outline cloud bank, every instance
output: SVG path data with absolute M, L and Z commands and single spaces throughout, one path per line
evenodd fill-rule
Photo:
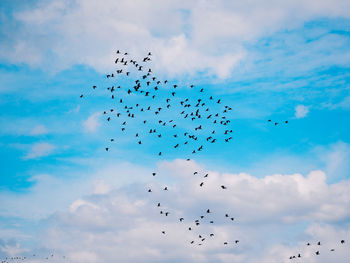
M 283 262 L 296 253 L 302 253 L 305 262 L 326 262 L 330 259 L 345 263 L 349 256 L 348 247 L 339 246 L 340 239 L 350 239 L 350 227 L 343 223 L 350 219 L 350 209 L 343 209 L 350 206 L 349 179 L 328 186 L 325 173 L 321 171 L 313 171 L 305 176 L 298 174 L 285 175 L 277 174 L 260 178 L 244 173 L 237 174 L 221 173 L 209 171 L 195 163 L 181 160 L 161 163 L 157 171 L 157 180 L 146 183 L 135 183 L 117 188 L 107 187 L 103 180 L 95 181 L 95 188 L 87 195 L 72 202 L 69 208 L 51 215 L 45 222 L 47 227 L 40 237 L 43 247 L 48 251 L 53 248 L 59 253 L 66 255 L 71 262 L 180 262 Z M 317 247 L 306 248 L 305 243 L 319 241 L 323 241 L 322 255 L 315 261 L 314 251 Z M 202 246 L 197 246 L 201 242 L 197 235 L 203 235 L 206 239 Z M 291 231 L 295 233 L 287 241 L 285 234 Z M 327 248 L 337 248 L 333 254 L 329 254 Z M 197 218 L 201 221 L 198 227 L 193 223 Z M 167 217 L 159 211 L 170 212 Z M 222 190 L 220 185 L 225 185 L 228 189 Z M 164 186 L 168 186 L 169 191 L 163 191 Z M 179 222 L 179 217 L 184 217 L 184 222 Z M 226 212 L 234 221 L 225 217 Z M 236 239 L 241 241 L 237 244 L 233 244 Z M 147 192 L 148 187 L 152 189 L 152 193 Z M 207 208 L 211 210 L 210 214 L 206 213 Z M 210 237 L 209 233 L 214 233 L 214 237 Z M 198 185 L 204 181 L 203 187 Z M 208 173 L 208 178 L 202 177 Z M 165 236 L 160 231 L 166 231 Z M 195 244 L 189 244 L 193 239 Z M 228 247 L 222 244 L 228 242 Z M 189 232 L 188 227 L 194 229 Z M 159 201 L 161 206 L 157 207 Z

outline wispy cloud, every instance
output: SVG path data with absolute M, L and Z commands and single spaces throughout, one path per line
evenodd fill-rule
M 37 135 L 43 135 L 48 133 L 48 131 L 46 127 L 47 126 L 42 125 L 38 125 L 36 126 L 30 131 L 30 135 L 36 136 Z
M 54 145 L 44 142 L 40 143 L 36 143 L 32 145 L 30 150 L 29 151 L 23 158 L 26 159 L 35 159 L 46 156 L 50 155 L 56 147 Z
M 100 122 L 99 119 L 101 115 L 102 114 L 98 112 L 89 116 L 88 119 L 83 122 L 83 127 L 85 131 L 90 132 L 96 132 L 99 126 L 100 126 Z

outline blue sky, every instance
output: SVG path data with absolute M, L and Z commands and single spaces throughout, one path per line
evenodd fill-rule
M 300 244 L 309 238 L 324 238 L 325 242 L 333 242 L 338 233 L 350 238 L 348 197 L 350 146 L 349 124 L 350 120 L 350 49 L 350 17 L 346 1 L 322 2 L 316 5 L 311 1 L 281 3 L 252 1 L 249 5 L 234 4 L 229 1 L 205 2 L 142 1 L 135 3 L 107 1 L 102 5 L 89 1 L 32 1 L 25 3 L 18 1 L 2 1 L 0 8 L 0 146 L 1 171 L 0 182 L 0 255 L 5 256 L 33 251 L 45 253 L 54 249 L 68 255 L 72 263 L 89 257 L 92 263 L 102 258 L 108 263 L 115 254 L 105 256 L 110 240 L 109 234 L 102 235 L 103 231 L 116 234 L 135 257 L 121 257 L 119 262 L 177 262 L 182 259 L 191 262 L 227 262 L 258 262 L 284 259 L 285 255 L 302 249 Z M 160 141 L 146 136 L 141 148 L 134 139 L 134 133 L 145 128 L 135 123 L 125 135 L 116 127 L 106 122 L 102 112 L 113 106 L 102 88 L 111 85 L 105 77 L 113 68 L 116 49 L 124 50 L 139 59 L 152 50 L 152 70 L 157 77 L 179 85 L 178 95 L 196 100 L 200 93 L 189 89 L 189 84 L 205 89 L 207 95 L 222 99 L 223 105 L 212 105 L 219 110 L 226 104 L 234 109 L 228 114 L 234 139 L 228 144 L 220 137 L 218 143 L 205 146 L 205 151 L 194 156 L 187 169 L 185 159 L 189 155 L 183 150 L 167 151 L 174 146 L 171 128 L 164 129 L 164 139 Z M 133 210 L 148 211 L 153 201 L 144 192 L 147 186 L 158 187 L 167 183 L 176 189 L 173 197 L 164 197 L 179 214 L 192 216 L 191 204 L 200 210 L 207 202 L 221 210 L 236 204 L 234 200 L 244 198 L 242 211 L 234 209 L 237 214 L 242 213 L 241 228 L 227 230 L 223 224 L 218 231 L 224 236 L 233 231 L 245 233 L 258 244 L 266 233 L 274 233 L 264 245 L 244 245 L 237 251 L 223 252 L 220 247 L 194 252 L 186 250 L 177 255 L 174 251 L 182 251 L 183 246 L 170 238 L 166 243 L 156 234 L 149 240 L 142 238 L 149 246 L 137 244 L 138 252 L 134 251 L 133 244 L 122 232 L 131 234 L 155 229 L 165 222 L 156 219 L 158 215 L 146 215 Z M 238 193 L 225 205 L 219 193 L 212 201 L 186 185 L 198 182 L 182 177 L 193 169 L 212 172 L 216 176 L 212 183 L 228 182 Z M 78 243 L 80 239 L 90 235 L 99 240 L 98 248 L 88 251 L 93 244 Z M 118 229 L 102 219 L 112 218 L 115 214 L 122 223 Z M 130 214 L 150 223 L 141 227 L 129 219 Z M 154 169 L 165 175 L 154 183 L 149 175 Z M 268 216 L 252 204 L 261 199 L 259 206 L 274 210 Z M 185 132 L 189 123 L 178 120 L 178 132 Z M 288 120 L 288 125 L 271 126 L 267 119 L 280 122 Z M 108 153 L 104 150 L 113 136 L 117 141 Z M 340 251 L 335 257 L 340 263 L 349 255 Z M 118 85 L 131 85 L 126 78 L 118 80 Z M 180 107 L 175 107 L 169 117 L 174 118 Z M 305 195 L 315 191 L 315 200 Z M 296 191 L 279 191 L 289 186 Z M 318 262 L 328 262 L 327 254 Z M 116 206 L 111 200 L 122 200 Z M 245 186 L 247 194 L 238 190 Z M 91 85 L 101 88 L 94 92 Z M 92 220 L 86 223 L 83 217 L 88 217 Z M 156 252 L 159 242 L 164 245 Z M 299 200 L 300 207 L 291 200 Z M 251 248 L 256 256 L 248 254 Z M 161 158 L 155 153 L 164 152 Z

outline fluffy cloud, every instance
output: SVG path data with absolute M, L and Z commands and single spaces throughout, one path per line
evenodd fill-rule
M 297 105 L 295 108 L 295 117 L 299 119 L 299 118 L 303 118 L 306 117 L 309 111 L 309 108 L 307 106 L 301 105 Z
M 85 262 L 88 257 L 89 262 L 177 262 L 280 262 L 297 253 L 301 253 L 306 262 L 315 262 L 314 252 L 315 246 L 306 251 L 305 242 L 323 241 L 322 254 L 317 260 L 334 259 L 344 263 L 349 256 L 349 250 L 341 249 L 339 243 L 340 239 L 350 239 L 350 229 L 341 222 L 348 222 L 350 217 L 350 209 L 343 209 L 350 206 L 349 180 L 330 185 L 326 184 L 326 175 L 321 171 L 314 171 L 305 176 L 300 174 L 284 175 L 279 174 L 258 178 L 244 173 L 236 174 L 220 173 L 209 171 L 195 163 L 177 160 L 173 162 L 160 163 L 155 181 L 147 183 L 135 183 L 118 188 L 105 189 L 103 181 L 95 183 L 98 189 L 102 185 L 102 191 L 91 190 L 93 193 L 72 202 L 68 211 L 57 212 L 44 221 L 48 226 L 41 236 L 42 244 L 48 251 L 53 248 L 59 253 L 67 256 L 71 262 Z M 336 247 L 336 252 L 328 257 L 326 252 L 332 247 Z M 200 247 L 198 234 L 205 236 L 206 240 Z M 160 210 L 170 212 L 169 216 L 160 215 Z M 232 221 L 225 217 L 225 212 L 236 219 Z M 196 218 L 201 220 L 200 226 L 193 225 Z M 185 217 L 184 223 L 179 222 L 179 217 Z M 228 188 L 222 191 L 220 185 L 224 185 Z M 241 241 L 236 245 L 232 242 L 237 239 Z M 205 212 L 208 208 L 212 211 L 209 215 Z M 342 230 L 337 229 L 338 224 L 342 224 Z M 209 233 L 214 233 L 215 237 L 209 238 Z M 230 242 L 227 247 L 222 244 L 226 241 Z M 161 190 L 168 185 L 169 191 Z M 152 193 L 147 192 L 148 187 L 152 188 Z M 195 240 L 195 245 L 190 244 L 190 240 Z M 199 186 L 200 182 L 204 182 L 203 188 Z M 161 202 L 161 207 L 157 207 L 157 202 Z M 209 220 L 214 220 L 214 224 L 210 224 Z M 190 225 L 194 229 L 188 232 Z M 165 236 L 160 231 L 167 231 Z M 203 177 L 208 172 L 208 178 Z M 206 217 L 200 219 L 200 214 Z M 294 233 L 291 238 L 290 231 Z
M 334 1 L 324 0 L 316 2 L 312 1 L 284 1 L 280 3 L 273 1 L 261 1 L 257 0 L 243 3 L 226 1 L 217 1 L 213 3 L 206 1 L 150 1 L 146 2 L 113 1 L 109 0 L 101 4 L 91 1 L 83 1 L 79 0 L 72 2 L 62 0 L 49 2 L 39 1 L 33 9 L 17 11 L 14 15 L 17 23 L 16 34 L 2 45 L 0 56 L 14 63 L 27 63 L 34 66 L 46 67 L 52 70 L 60 70 L 76 64 L 86 64 L 100 71 L 105 71 L 112 65 L 113 53 L 116 49 L 128 50 L 132 54 L 140 57 L 150 50 L 154 51 L 155 57 L 152 67 L 169 75 L 188 74 L 203 72 L 223 78 L 229 77 L 231 71 L 245 55 L 244 43 L 275 32 L 282 29 L 294 28 L 311 19 L 319 17 L 350 17 L 348 1 L 342 0 Z M 49 65 L 45 63 L 47 55 L 51 58 Z

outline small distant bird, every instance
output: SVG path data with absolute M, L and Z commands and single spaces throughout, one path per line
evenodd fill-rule
M 227 187 L 223 185 L 221 185 L 222 190 L 223 189 L 227 189 Z

